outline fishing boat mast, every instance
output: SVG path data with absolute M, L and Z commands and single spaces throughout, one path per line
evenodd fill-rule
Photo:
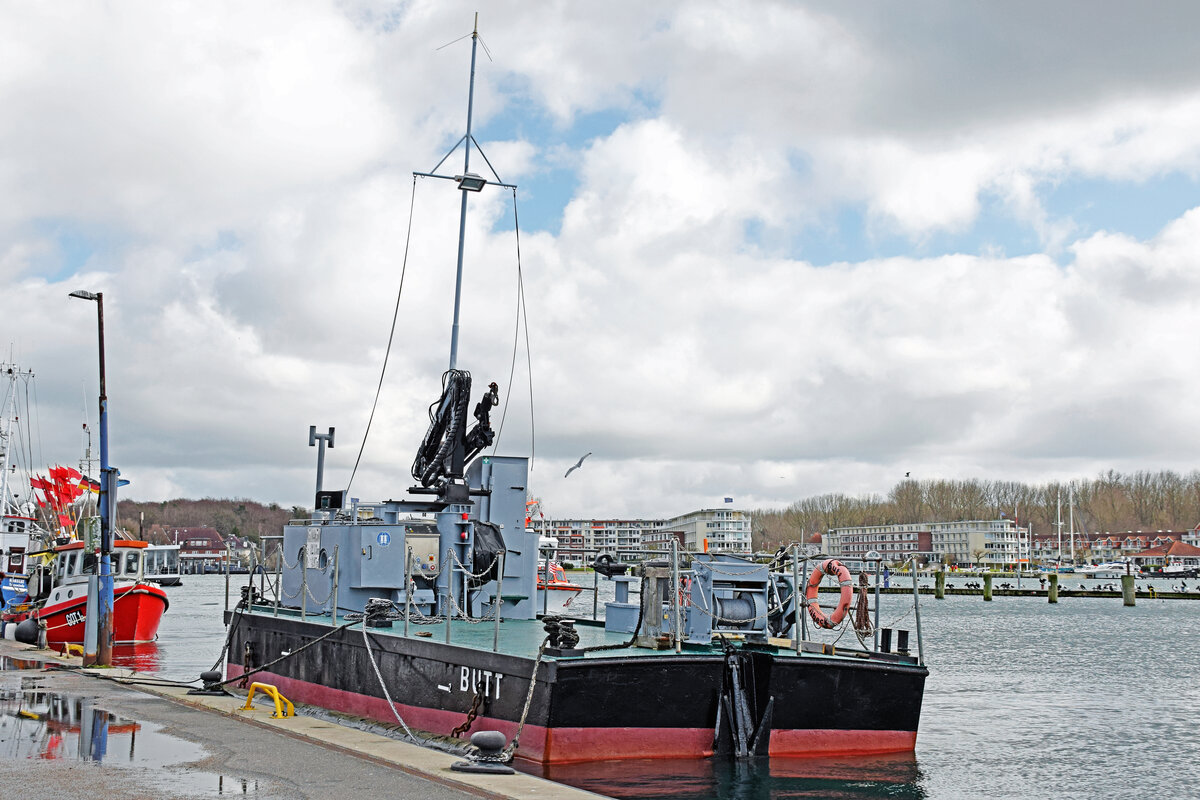
M 0 423 L 3 427 L 0 431 L 0 483 L 0 513 L 7 514 L 11 505 L 15 507 L 16 503 L 9 503 L 9 488 L 8 483 L 12 430 L 15 414 L 16 392 L 17 377 L 19 373 L 13 365 L 7 363 L 3 368 L 5 372 L 10 378 L 9 389 L 6 395 L 3 408 L 0 412 Z

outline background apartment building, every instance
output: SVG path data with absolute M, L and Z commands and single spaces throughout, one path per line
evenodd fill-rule
M 599 551 L 609 553 L 619 560 L 632 561 L 669 551 L 672 538 L 679 542 L 681 550 L 695 552 L 716 551 L 747 555 L 751 554 L 751 514 L 730 509 L 703 509 L 669 519 L 651 520 L 607 520 L 553 519 L 531 525 L 540 532 L 557 539 L 559 543 L 558 553 L 560 560 L 582 563 L 591 561 Z
M 663 530 L 681 532 L 685 550 L 692 552 L 716 551 L 744 555 L 751 554 L 751 514 L 742 511 L 719 509 L 703 509 L 660 522 L 657 527 Z
M 912 553 L 929 554 L 931 560 L 944 560 L 950 563 L 966 565 L 970 564 L 997 565 L 1016 563 L 1020 558 L 1028 558 L 1027 529 L 1019 527 L 1013 520 L 1002 519 L 887 525 L 832 529 L 823 537 L 824 550 L 833 557 L 861 558 L 874 549 L 887 561 L 898 561 Z

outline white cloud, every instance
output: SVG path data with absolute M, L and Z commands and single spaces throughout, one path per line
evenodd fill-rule
M 818 491 L 885 491 L 898 476 L 1039 478 L 1101 467 L 1188 467 L 1200 434 L 1182 399 L 1197 390 L 1190 365 L 1200 210 L 1187 213 L 1147 240 L 1050 213 L 1045 192 L 1062 180 L 1134 181 L 1196 171 L 1200 85 L 1152 51 L 1182 47 L 1171 35 L 1125 54 L 1130 69 L 1100 68 L 1090 83 L 1065 59 L 1036 87 L 1014 59 L 945 35 L 952 24 L 1033 47 L 1018 24 L 955 14 L 902 20 L 889 36 L 866 12 L 771 2 L 745 7 L 713 2 L 656 7 L 499 4 L 484 15 L 483 33 L 497 60 L 479 62 L 475 132 L 505 180 L 538 175 L 545 160 L 579 167 L 559 232 L 522 236 L 538 449 L 531 485 L 555 514 L 659 516 L 736 497 L 739 506 L 781 504 Z M 287 504 L 307 502 L 313 478 L 306 426 L 338 427 L 327 483 L 348 478 L 379 375 L 407 242 L 405 285 L 389 371 L 354 494 L 398 496 L 447 359 L 460 195 L 447 182 L 418 181 L 409 241 L 411 170 L 428 170 L 461 133 L 467 42 L 434 50 L 469 29 L 470 11 L 458 3 L 409 2 L 384 9 L 356 4 L 30 7 L 5 11 L 0 72 L 0 192 L 22 200 L 0 207 L 0 270 L 8 286 L 5 328 L 18 358 L 39 373 L 43 438 L 50 461 L 75 461 L 84 396 L 94 417 L 94 308 L 65 298 L 75 287 L 105 291 L 115 460 L 134 481 L 132 497 L 239 495 Z M 517 289 L 508 195 L 497 190 L 470 197 L 460 364 L 513 396 L 502 442 L 519 450 L 530 442 L 523 335 L 510 385 Z M 864 217 L 872 234 L 908 236 L 915 246 L 902 256 L 813 266 L 785 246 L 795 232 L 822 227 L 843 208 Z M 970 232 L 987 195 L 1041 240 L 1044 252 L 1013 259 L 983 242 L 971 253 L 923 255 L 922 244 L 938 231 Z M 562 150 L 542 151 L 510 130 L 488 139 L 488 121 L 526 113 L 561 124 Z M 1099 23 L 1063 33 L 1062 49 L 1084 60 L 1111 31 Z M 587 142 L 573 135 L 573 122 L 596 111 L 620 122 Z M 586 451 L 596 454 L 569 480 L 561 474 Z

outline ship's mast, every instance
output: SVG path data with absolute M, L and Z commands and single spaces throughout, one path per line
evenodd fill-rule
M 456 369 L 459 330 L 460 307 L 463 271 L 465 232 L 468 204 L 468 189 L 464 184 L 465 180 L 470 174 L 470 158 L 472 142 L 471 132 L 473 109 L 473 98 L 478 40 L 478 12 L 475 13 L 475 28 L 472 33 L 472 48 L 466 129 L 464 145 L 464 160 L 463 175 L 464 181 L 460 181 L 461 197 L 460 224 L 458 242 L 455 292 L 449 366 L 451 370 Z
M 481 149 L 481 155 L 495 179 L 489 180 L 470 171 L 471 147 L 478 147 L 472 135 L 473 109 L 473 98 L 478 46 L 481 42 L 478 30 L 478 13 L 475 17 L 475 28 L 471 34 L 472 46 L 466 132 L 430 172 L 413 172 L 414 176 L 454 180 L 462 191 L 457 256 L 455 291 L 449 369 L 456 369 L 457 361 L 465 240 L 466 220 L 468 205 L 468 192 L 480 192 L 487 185 L 516 190 L 516 185 L 502 182 Z M 438 170 L 460 144 L 464 146 L 463 174 L 454 176 L 438 174 Z

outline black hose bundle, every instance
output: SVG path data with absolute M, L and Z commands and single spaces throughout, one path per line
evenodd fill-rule
M 430 486 L 440 478 L 447 476 L 451 471 L 448 462 L 465 423 L 470 396 L 471 380 L 470 373 L 462 370 L 449 370 L 442 375 L 443 390 L 441 398 L 429 407 L 430 425 L 419 448 L 411 470 L 412 477 L 426 487 Z

